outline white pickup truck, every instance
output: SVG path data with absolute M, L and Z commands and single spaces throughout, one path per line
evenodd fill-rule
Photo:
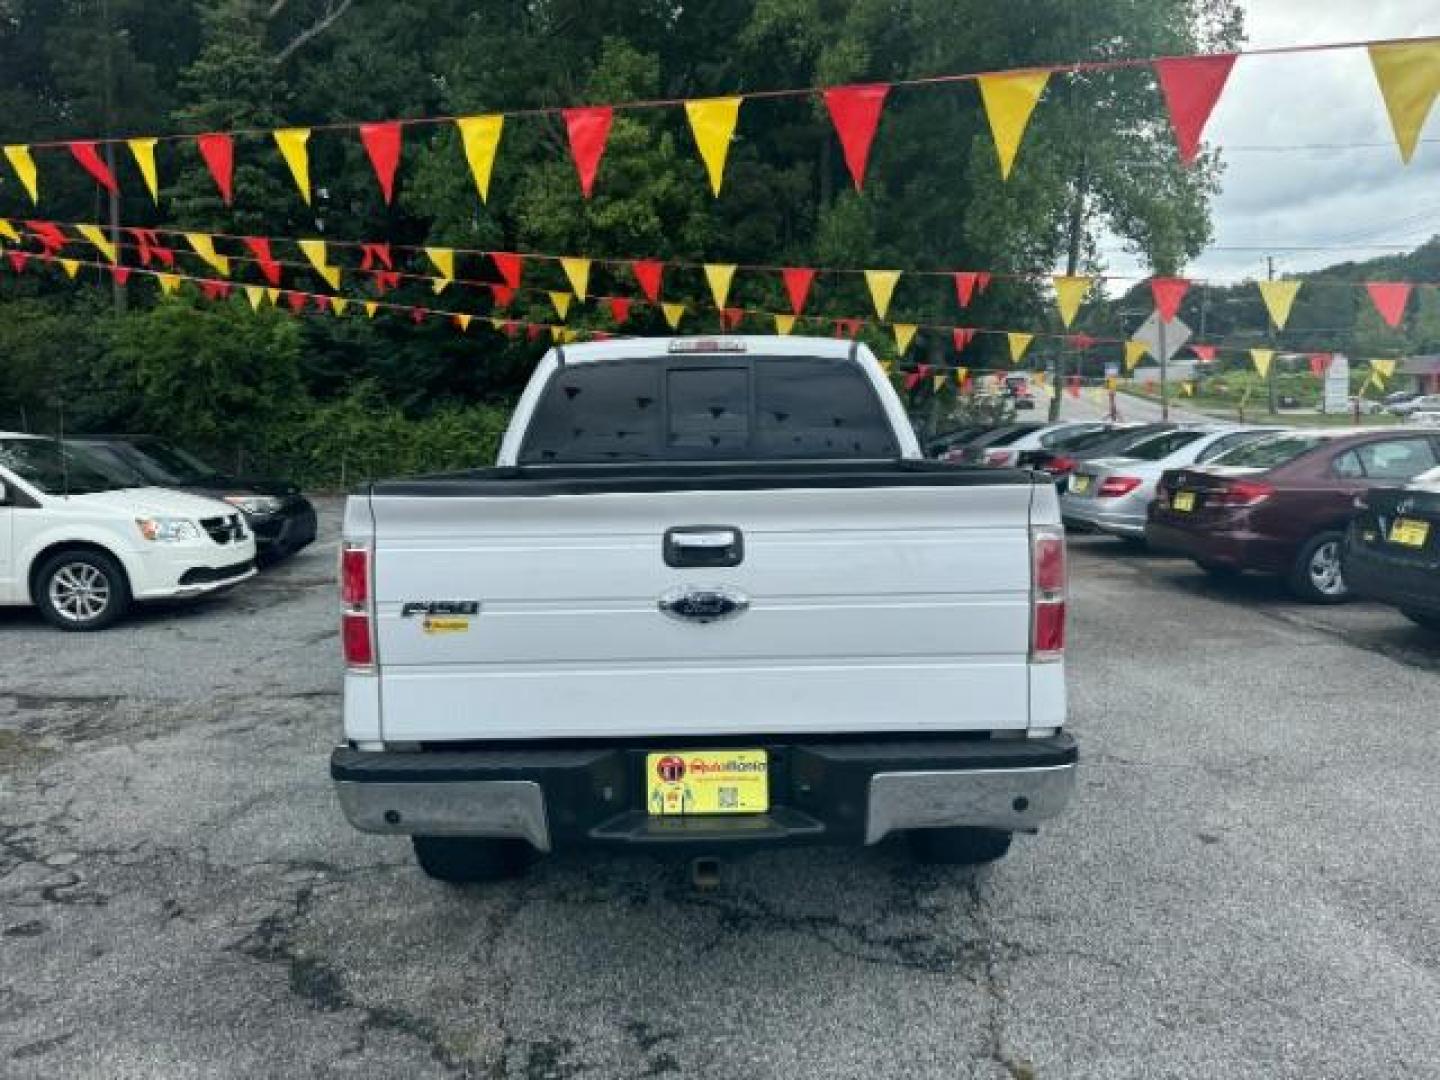
M 345 738 L 330 760 L 343 812 L 358 830 L 411 835 L 420 866 L 434 878 L 458 882 L 496 879 L 520 869 L 535 853 L 586 845 L 664 848 L 696 856 L 700 867 L 725 851 L 756 844 L 873 844 L 902 832 L 924 860 L 977 863 L 1002 857 L 1014 832 L 1029 832 L 1062 809 L 1072 791 L 1078 748 L 1064 728 L 1065 549 L 1055 490 L 1045 475 L 925 461 L 893 388 L 866 347 L 824 338 L 630 339 L 552 350 L 522 395 L 494 469 L 375 483 L 348 499 L 341 554 Z

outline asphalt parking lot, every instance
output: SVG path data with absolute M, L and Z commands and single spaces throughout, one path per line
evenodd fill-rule
M 325 762 L 339 726 L 333 505 L 320 544 L 240 590 L 198 605 L 150 612 L 99 636 L 61 636 L 27 612 L 0 612 L 0 1077 L 31 1077 L 932 1077 L 1391 1077 L 1440 1075 L 1440 643 L 1382 607 L 1305 608 L 1261 580 L 1218 586 L 1187 565 L 1086 536 L 1073 542 L 1072 724 L 1084 752 L 1079 800 L 1059 822 L 983 873 L 915 868 L 899 848 L 759 854 L 729 865 L 719 890 L 695 892 L 681 867 L 639 857 L 557 856 L 517 884 L 457 891 L 421 877 L 404 841 L 354 834 L 334 807 Z

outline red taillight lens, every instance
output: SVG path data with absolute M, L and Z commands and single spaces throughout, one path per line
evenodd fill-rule
M 341 594 L 342 602 L 348 605 L 366 604 L 369 599 L 369 551 L 362 547 L 347 547 L 341 553 Z
M 1032 634 L 1030 655 L 1032 662 L 1054 662 L 1063 658 L 1065 635 L 1067 574 L 1064 535 L 1061 529 L 1053 527 L 1035 527 L 1031 531 L 1032 577 L 1031 601 L 1032 605 Z
M 344 657 L 347 664 L 353 666 L 371 666 L 374 662 L 374 655 L 369 614 L 365 612 L 345 612 L 342 617 L 342 638 Z
M 1063 455 L 1052 458 L 1048 464 L 1044 465 L 1043 469 L 1053 475 L 1068 475 L 1074 471 L 1078 465 L 1078 460 Z
M 984 462 L 988 465 L 1005 465 L 1009 463 L 1011 451 L 1003 449 L 994 449 L 985 451 L 984 456 Z
M 1103 480 L 1097 490 L 1097 498 L 1116 498 L 1124 496 L 1138 488 L 1142 482 L 1141 478 L 1125 476 L 1111 476 Z
M 1275 490 L 1273 486 L 1255 481 L 1235 480 L 1228 487 L 1206 495 L 1206 502 L 1212 506 L 1239 508 L 1254 506 L 1273 495 Z

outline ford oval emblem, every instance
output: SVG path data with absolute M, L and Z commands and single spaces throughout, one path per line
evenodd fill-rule
M 680 587 L 664 593 L 658 601 L 659 610 L 671 618 L 689 622 L 706 623 L 730 619 L 744 613 L 749 607 L 749 599 L 737 591 L 723 587 L 707 588 Z

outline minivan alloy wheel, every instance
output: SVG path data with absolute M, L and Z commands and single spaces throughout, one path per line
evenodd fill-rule
M 86 562 L 74 562 L 63 565 L 50 578 L 48 589 L 49 597 L 55 610 L 62 618 L 75 623 L 87 622 L 103 614 L 111 601 L 112 587 L 108 576 L 98 567 Z

